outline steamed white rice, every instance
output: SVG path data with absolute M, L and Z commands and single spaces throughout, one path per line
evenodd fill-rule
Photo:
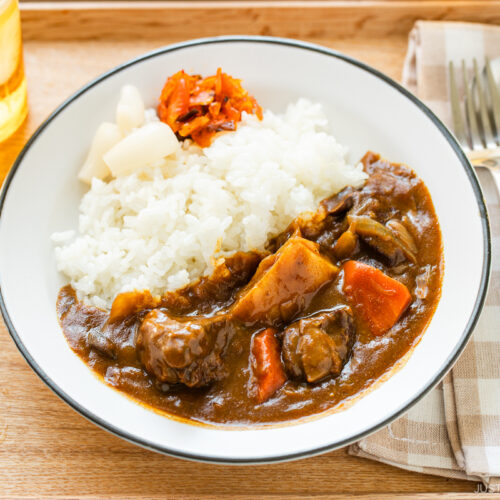
M 80 298 L 100 307 L 109 307 L 117 293 L 137 289 L 148 289 L 157 294 L 184 286 L 192 280 L 211 271 L 214 257 L 238 250 L 263 249 L 268 238 L 284 230 L 294 217 L 304 212 L 315 210 L 319 201 L 349 185 L 360 186 L 366 177 L 360 165 L 354 166 L 345 163 L 346 150 L 328 131 L 328 122 L 321 106 L 300 98 L 281 115 L 266 111 L 261 122 L 254 116 L 245 115 L 236 132 L 218 135 L 210 147 L 202 149 L 186 140 L 178 155 L 139 173 L 105 182 L 95 179 L 80 204 L 79 234 L 69 231 L 53 234 L 58 267 L 70 280 Z

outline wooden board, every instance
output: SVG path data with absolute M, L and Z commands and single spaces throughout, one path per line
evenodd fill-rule
M 434 498 L 439 491 L 447 499 L 477 498 L 478 484 L 411 473 L 379 463 L 348 456 L 345 449 L 297 462 L 276 465 L 231 467 L 187 462 L 146 451 L 111 435 L 88 422 L 55 396 L 33 373 L 15 347 L 4 326 L 0 323 L 0 498 L 236 498 L 341 498 L 355 494 L 368 498 Z M 76 89 L 102 72 L 145 51 L 184 39 L 217 34 L 254 33 L 301 37 L 348 53 L 399 79 L 405 52 L 408 32 L 418 11 L 429 14 L 428 5 L 435 4 L 435 15 L 477 19 L 494 22 L 500 18 L 499 2 L 454 2 L 464 7 L 447 7 L 448 2 L 390 2 L 391 8 L 384 2 L 316 2 L 316 7 L 301 5 L 308 12 L 302 18 L 295 3 L 230 2 L 181 4 L 177 2 L 146 4 L 23 4 L 26 70 L 28 78 L 30 113 L 26 122 L 12 138 L 0 145 L 0 181 L 29 136 L 53 108 Z M 324 21 L 336 11 L 342 20 Z M 404 29 L 396 25 L 398 20 L 406 24 Z M 377 27 L 366 28 L 372 21 Z M 135 39 L 127 39 L 132 31 Z
M 171 39 L 182 39 L 227 34 L 253 34 L 319 40 L 325 40 L 332 36 L 346 38 L 362 36 L 381 37 L 396 35 L 407 35 L 416 20 L 423 19 L 456 20 L 500 24 L 500 10 L 498 0 L 438 1 L 421 0 L 399 1 L 335 1 L 321 0 L 285 1 L 190 1 L 149 2 L 67 2 L 43 3 L 23 4 L 23 27 L 25 36 L 39 40 L 55 38 L 69 40 L 109 37 L 128 40 L 133 32 L 135 40 L 167 36 Z M 40 15 L 46 10 L 51 15 Z

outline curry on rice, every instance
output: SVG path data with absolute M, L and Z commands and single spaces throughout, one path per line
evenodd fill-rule
M 296 217 L 282 233 L 268 240 L 263 250 L 240 251 L 219 260 L 210 276 L 203 276 L 184 287 L 155 296 L 146 290 L 125 292 L 116 296 L 109 311 L 79 301 L 70 284 L 61 289 L 56 307 L 65 336 L 74 352 L 109 385 L 158 410 L 190 420 L 219 424 L 266 424 L 293 420 L 334 408 L 356 396 L 393 367 L 419 341 L 439 302 L 443 267 L 441 235 L 433 204 L 426 186 L 408 166 L 391 163 L 370 152 L 361 160 L 368 179 L 359 187 L 349 187 L 321 201 L 315 212 Z

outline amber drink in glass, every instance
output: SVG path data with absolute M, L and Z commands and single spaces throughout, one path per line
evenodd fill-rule
M 12 135 L 18 128 L 26 117 L 27 111 L 27 89 L 23 66 L 21 30 L 18 0 L 0 0 L 0 143 Z

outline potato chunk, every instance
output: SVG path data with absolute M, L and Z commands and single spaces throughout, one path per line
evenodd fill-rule
M 288 321 L 301 311 L 306 308 L 312 298 L 321 286 L 330 281 L 338 274 L 339 269 L 328 260 L 320 255 L 318 244 L 300 237 L 296 236 L 291 238 L 274 254 L 264 259 L 260 264 L 254 276 L 248 285 L 241 291 L 232 311 L 234 317 L 248 324 L 262 323 L 268 325 L 278 325 Z

